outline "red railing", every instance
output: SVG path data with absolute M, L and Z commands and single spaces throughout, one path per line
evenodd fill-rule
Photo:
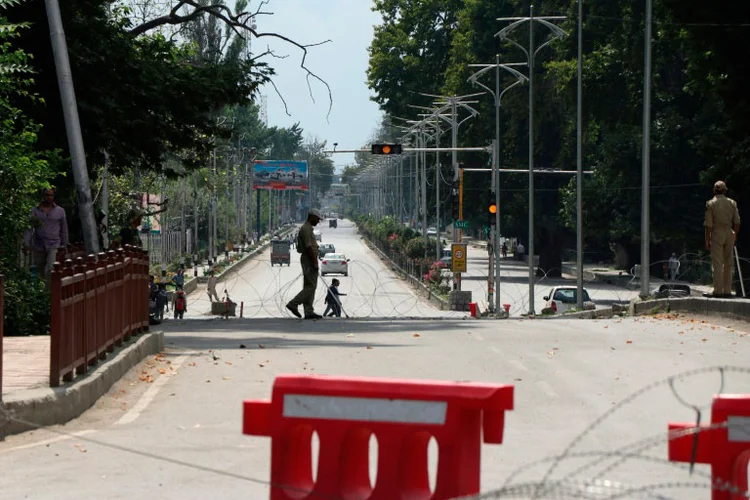
M 56 262 L 63 263 L 67 260 L 74 260 L 80 257 L 86 258 L 86 252 L 85 247 L 83 243 L 77 243 L 75 244 L 71 244 L 66 248 L 58 248 L 56 256 Z
M 3 346 L 4 324 L 4 279 L 2 275 L 0 275 L 0 403 L 2 403 L 3 361 Z
M 92 255 L 56 264 L 51 276 L 51 342 L 50 387 L 60 386 L 60 379 L 67 382 L 84 373 L 134 334 L 148 330 L 149 322 L 149 264 L 148 253 L 140 249 L 129 247 L 100 254 L 98 259 Z

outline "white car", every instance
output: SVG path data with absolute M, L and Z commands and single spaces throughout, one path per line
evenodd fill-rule
M 321 276 L 325 276 L 326 274 L 337 273 L 345 275 L 343 276 L 348 276 L 348 265 L 349 259 L 347 259 L 343 253 L 327 253 L 322 259 L 320 267 Z
M 437 234 L 437 229 L 434 227 L 429 227 L 427 230 L 427 235 L 430 236 L 436 236 Z
M 577 287 L 573 286 L 559 286 L 553 288 L 548 295 L 542 298 L 546 301 L 545 308 L 550 310 L 554 313 L 564 313 L 577 307 Z M 595 304 L 591 299 L 585 287 L 583 290 L 583 302 L 584 310 L 590 310 L 595 309 Z

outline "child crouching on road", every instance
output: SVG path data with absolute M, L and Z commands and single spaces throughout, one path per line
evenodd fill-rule
M 323 316 L 332 316 L 341 317 L 341 307 L 340 296 L 345 296 L 346 294 L 339 292 L 338 287 L 340 283 L 338 279 L 333 279 L 331 285 L 328 290 L 325 300 L 327 306 L 324 312 Z

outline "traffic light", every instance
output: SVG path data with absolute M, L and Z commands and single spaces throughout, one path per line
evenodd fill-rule
M 371 153 L 381 155 L 398 155 L 402 154 L 402 144 L 371 144 Z
M 496 215 L 498 207 L 495 202 L 495 198 L 494 193 L 490 190 L 488 193 L 488 197 L 487 201 L 489 224 L 491 226 L 496 226 Z

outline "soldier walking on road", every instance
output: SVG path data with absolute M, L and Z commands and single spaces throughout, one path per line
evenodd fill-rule
M 317 225 L 322 218 L 320 211 L 317 209 L 310 209 L 307 220 L 301 227 L 299 232 L 296 246 L 297 252 L 301 254 L 301 262 L 303 274 L 303 289 L 285 307 L 298 318 L 302 317 L 298 309 L 301 303 L 304 308 L 304 319 L 319 319 L 323 317 L 314 312 L 313 305 L 318 278 L 319 267 L 318 260 L 318 244 L 313 232 L 313 227 Z
M 711 253 L 713 272 L 714 289 L 712 294 L 703 294 L 708 297 L 725 298 L 731 297 L 733 270 L 733 252 L 737 234 L 740 227 L 740 219 L 736 202 L 726 196 L 727 188 L 723 181 L 717 181 L 714 185 L 713 191 L 715 196 L 706 203 L 705 225 L 705 246 Z

